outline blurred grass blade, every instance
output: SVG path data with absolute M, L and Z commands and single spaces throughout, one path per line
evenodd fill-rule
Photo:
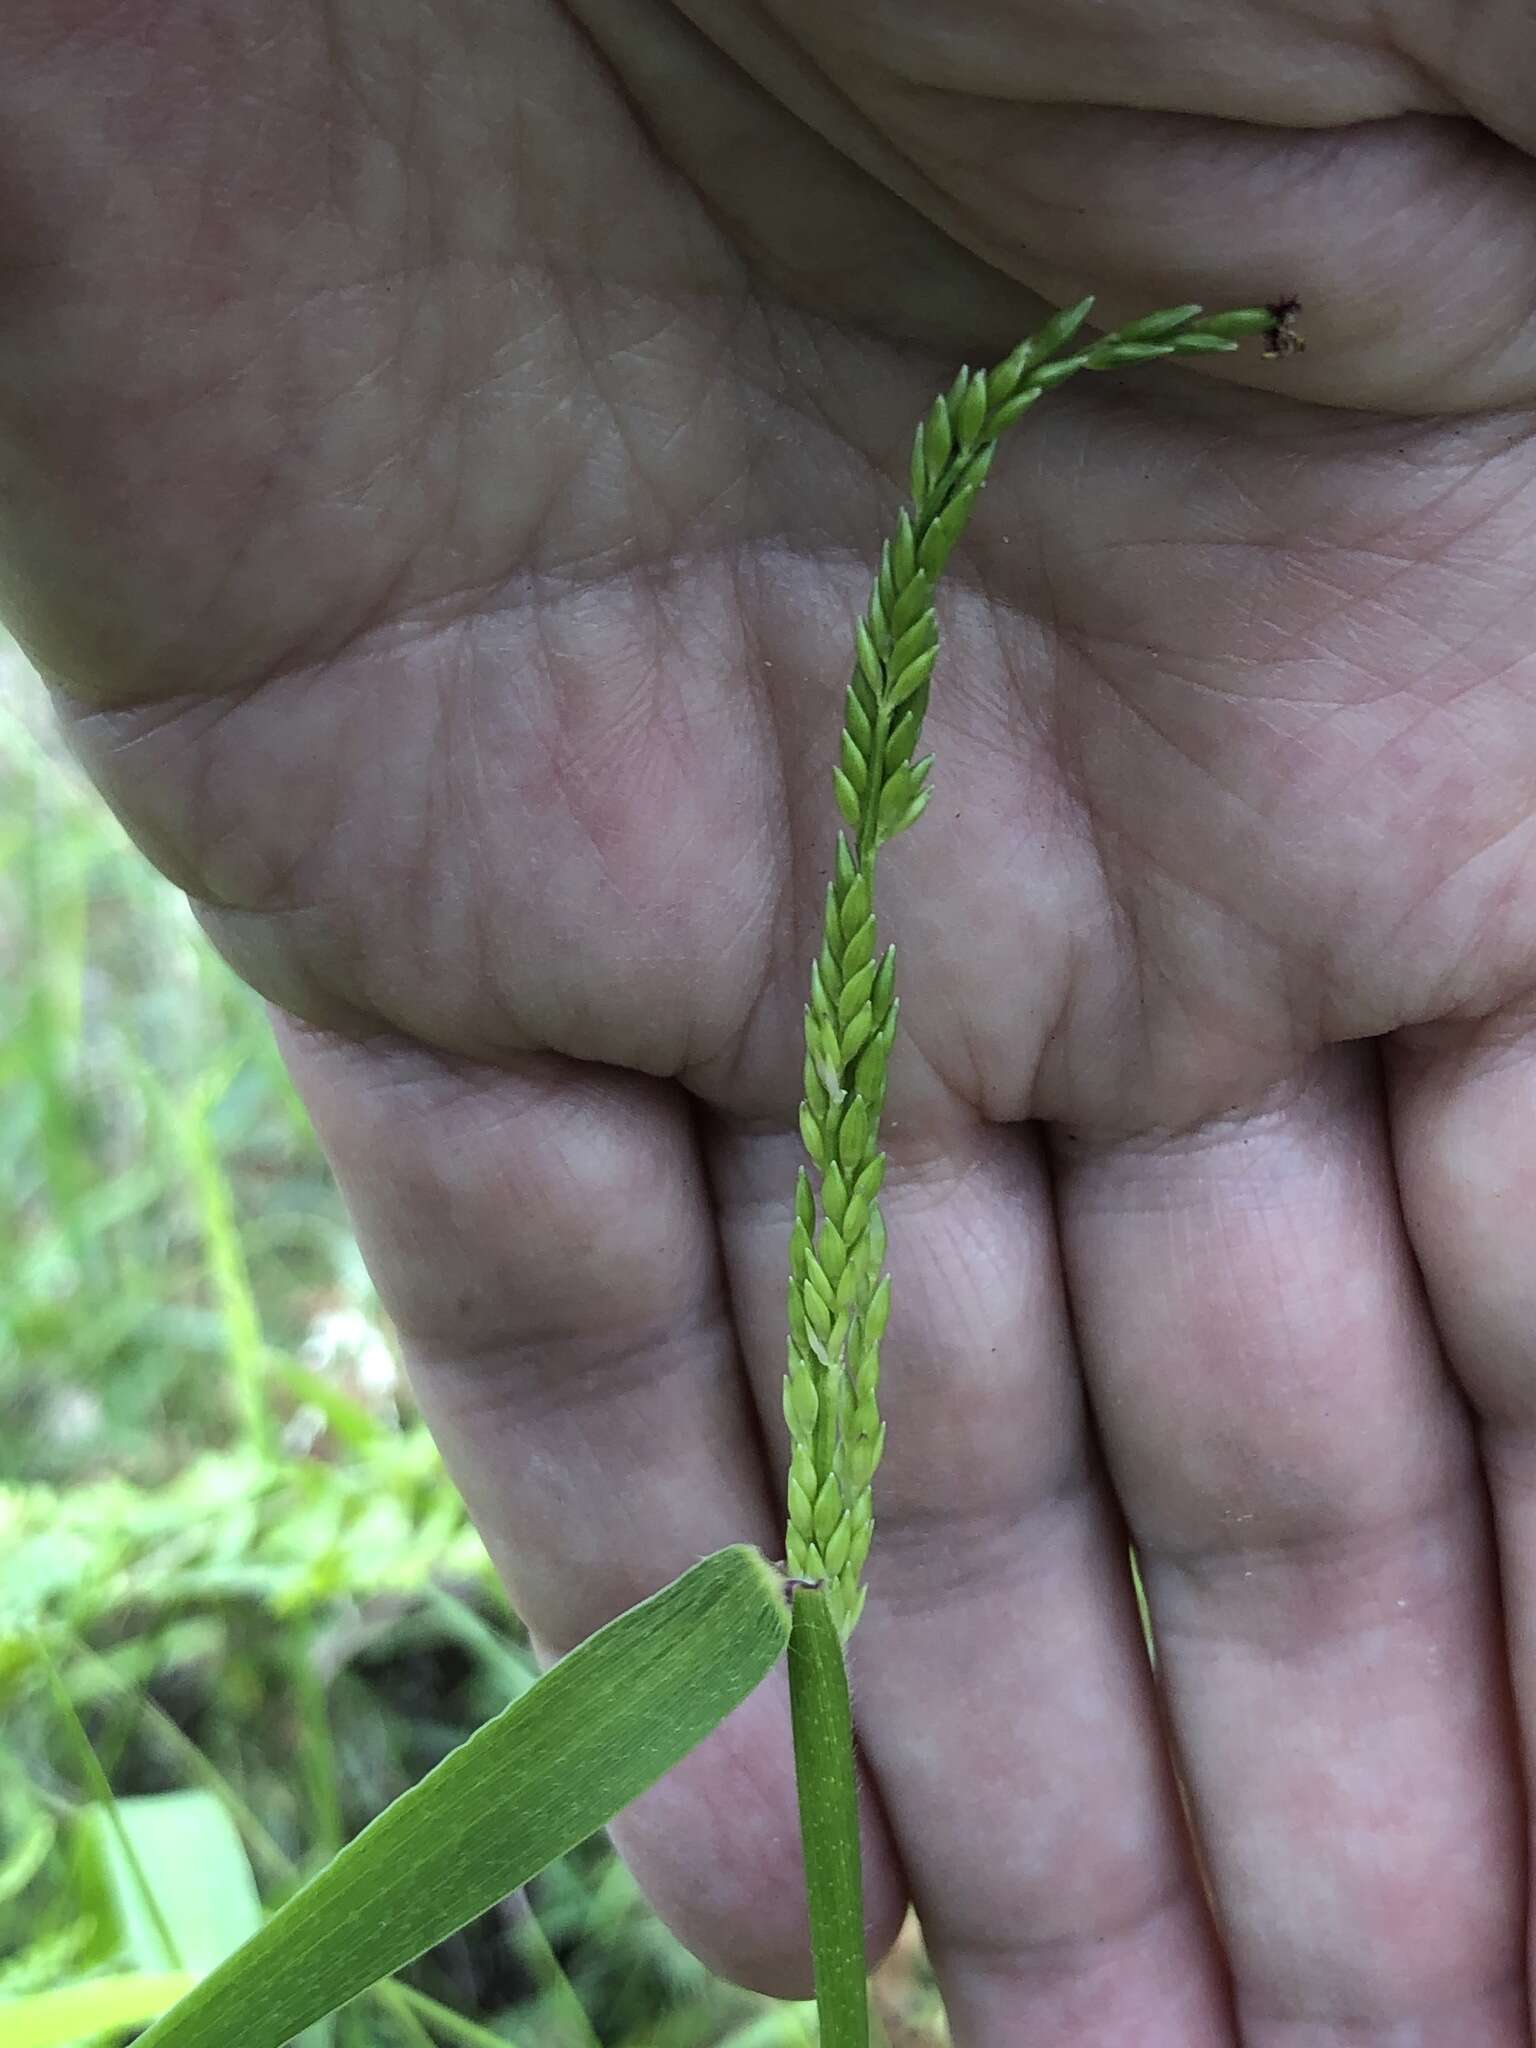
M 542 2010 L 572 2048 L 603 2048 L 588 2014 L 549 1940 L 530 1895 L 524 1894 L 524 1910 L 519 1914 L 512 1936 L 517 1955 L 529 1971 L 540 1998 Z
M 123 1889 L 133 1892 L 155 1935 L 155 1947 L 149 1955 L 134 1954 L 125 1958 L 137 1965 L 159 1970 L 187 1969 L 188 1963 L 177 1951 L 174 1936 L 142 1862 L 138 1846 L 120 1814 L 113 1790 L 78 1714 L 64 1679 L 41 1637 L 35 1644 L 60 1718 L 77 1753 L 85 1782 L 93 1791 L 96 1802 L 89 1812 L 90 1822 L 99 1822 L 115 1846 Z
M 163 2012 L 194 1985 L 195 1979 L 184 1973 L 126 1975 L 93 1979 L 12 2000 L 0 2000 L 0 2037 L 8 2048 L 62 2048 L 106 2034 L 127 2033 Z
M 816 2004 L 813 2000 L 783 2006 L 758 2015 L 720 2041 L 719 2048 L 817 2048 L 818 2037 Z
M 11 1846 L 0 1863 L 0 1907 L 6 1904 L 24 1890 L 43 1866 L 55 1839 L 56 1828 L 51 1818 L 40 1810 L 28 1814 L 25 1830 Z
M 790 1622 L 779 1576 L 756 1551 L 738 1545 L 713 1555 L 590 1637 L 376 1819 L 263 1928 L 142 2037 L 142 2048 L 273 2048 L 454 1932 L 607 1822 L 708 1735 L 761 1681 L 786 1647 Z
M 82 1808 L 73 1825 L 78 1894 L 95 1917 L 111 1960 L 148 1972 L 180 1968 L 198 1974 L 210 1970 L 261 1929 L 261 1908 L 254 1880 L 240 1835 L 218 1799 L 206 1790 L 117 1798 L 114 1813 L 98 1804 Z
M 207 1269 L 222 1327 L 225 1350 L 247 1440 L 269 1456 L 276 1447 L 274 1420 L 267 1397 L 267 1351 L 244 1248 L 235 1218 L 235 1202 L 213 1127 L 213 1110 L 228 1089 L 240 1062 L 238 1054 L 200 1079 L 185 1103 L 170 1103 L 172 1121 L 194 1195 L 205 1246 Z

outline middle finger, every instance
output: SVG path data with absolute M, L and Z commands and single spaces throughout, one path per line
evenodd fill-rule
M 937 1092 L 903 1106 L 884 1138 L 890 1161 L 882 1201 L 890 1232 L 895 1307 L 882 1349 L 881 1397 L 890 1443 L 878 1480 L 868 1606 L 849 1653 L 861 1751 L 874 1768 L 959 2044 L 1029 2043 L 1031 2048 L 1232 2048 L 1225 1981 L 1165 1751 L 1120 1528 L 1091 1453 L 1064 1306 L 1049 1192 L 1039 1149 L 1015 1131 L 987 1124 Z M 786 1189 L 792 1187 L 798 1146 L 785 1135 L 720 1131 L 710 1153 L 739 1340 L 770 1431 L 777 1425 L 784 1352 Z

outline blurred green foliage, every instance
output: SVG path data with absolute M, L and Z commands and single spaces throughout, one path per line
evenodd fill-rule
M 236 1829 L 268 1907 L 530 1680 L 533 1661 L 411 1399 L 336 1192 L 278 1056 L 261 1004 L 217 961 L 184 900 L 147 866 L 66 755 L 35 677 L 0 636 L 0 1725 L 0 1999 L 89 1984 L 101 1974 L 151 1968 L 82 1872 L 81 1833 L 98 1823 L 102 1776 L 125 1813 L 157 1813 L 125 1803 L 193 1789 L 215 1800 Z M 600 1839 L 390 1984 L 306 2036 L 302 2048 L 372 2048 L 502 2040 L 549 2048 L 798 2048 L 809 2040 L 806 2010 L 720 1986 L 661 1927 Z M 925 1973 L 905 1966 L 900 1993 L 922 2043 L 935 2006 Z

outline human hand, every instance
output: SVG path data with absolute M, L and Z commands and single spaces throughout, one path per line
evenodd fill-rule
M 1161 303 L 1306 297 L 1308 355 L 1074 384 L 1034 415 L 1000 461 L 951 581 L 929 727 L 940 794 L 881 870 L 905 999 L 885 1126 L 895 1305 L 881 1390 L 890 1433 L 853 1676 L 867 1781 L 872 1945 L 916 1897 L 960 2042 L 1263 2048 L 1528 2040 L 1521 1721 L 1536 1718 L 1533 1209 L 1536 376 L 1530 16 L 1511 5 L 1458 47 L 1459 14 L 950 6 L 636 5 L 209 10 L 13 0 L 0 21 L 0 470 L 7 602 L 103 788 L 242 972 L 270 997 L 445 1452 L 541 1644 L 557 1651 L 707 1550 L 743 1538 L 778 1554 L 783 1291 L 803 983 L 830 853 L 828 775 L 849 639 L 912 419 L 959 359 L 1000 354 L 1056 300 L 1096 287 L 1111 321 Z M 803 1983 L 804 1940 L 783 1700 L 767 1689 L 625 1820 L 626 1851 L 672 1924 L 718 1965 L 774 1989 Z M 1130 1528 L 1159 1634 L 1161 1701 L 1150 1686 L 1123 1560 Z

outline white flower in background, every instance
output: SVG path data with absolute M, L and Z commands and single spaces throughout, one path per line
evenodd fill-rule
M 397 1360 L 383 1332 L 358 1308 L 349 1306 L 322 1310 L 312 1318 L 300 1351 L 304 1362 L 315 1373 L 343 1381 L 353 1393 L 373 1409 L 393 1415 L 400 1376 Z

